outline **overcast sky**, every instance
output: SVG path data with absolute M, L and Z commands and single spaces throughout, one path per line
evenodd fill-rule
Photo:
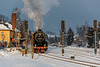
M 66 26 L 66 29 L 67 31 L 70 26 L 76 34 L 76 27 L 77 25 L 81 26 L 81 25 L 85 24 L 86 20 L 88 22 L 89 26 L 93 26 L 93 20 L 95 19 L 99 21 L 100 21 L 100 0 L 59 0 L 60 5 L 57 7 L 53 7 L 44 17 L 44 24 L 43 31 L 51 31 L 56 33 L 59 34 L 59 30 L 61 27 L 60 28 L 61 20 L 65 20 L 66 24 L 65 22 Z M 11 17 L 12 9 L 16 8 L 16 7 L 21 11 L 21 10 L 24 6 L 24 4 L 22 0 L 0 0 L 0 14 L 2 14 L 8 16 L 10 19 Z M 26 17 L 28 16 L 26 15 L 21 12 L 21 15 L 20 14 L 21 19 L 25 19 L 29 20 L 29 29 L 33 29 L 34 28 L 32 24 L 33 24 L 34 21 L 28 19 L 30 18 Z

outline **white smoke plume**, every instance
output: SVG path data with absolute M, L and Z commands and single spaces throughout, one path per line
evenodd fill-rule
M 43 25 L 43 16 L 47 14 L 48 12 L 48 10 L 49 12 L 51 8 L 55 6 L 58 6 L 59 4 L 58 0 L 23 0 L 24 4 L 24 8 L 22 8 L 22 12 L 26 14 L 29 18 L 30 19 L 35 21 L 35 28 L 36 30 L 41 29 L 42 29 Z

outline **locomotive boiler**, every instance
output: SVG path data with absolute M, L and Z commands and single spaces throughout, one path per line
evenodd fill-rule
M 37 29 L 39 30 L 37 31 L 33 34 L 33 46 L 34 52 L 37 52 L 35 53 L 40 52 L 46 52 L 48 48 L 48 44 L 46 40 L 46 35 L 41 29 Z

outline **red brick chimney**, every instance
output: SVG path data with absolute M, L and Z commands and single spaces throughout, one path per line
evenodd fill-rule
M 16 17 L 16 13 L 12 13 L 12 30 L 16 31 L 15 30 L 15 25 Z

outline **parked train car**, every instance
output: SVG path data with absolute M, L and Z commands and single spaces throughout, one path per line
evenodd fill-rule
M 33 46 L 34 52 L 46 52 L 48 48 L 48 42 L 46 40 L 46 34 L 40 29 L 34 33 L 33 36 Z

